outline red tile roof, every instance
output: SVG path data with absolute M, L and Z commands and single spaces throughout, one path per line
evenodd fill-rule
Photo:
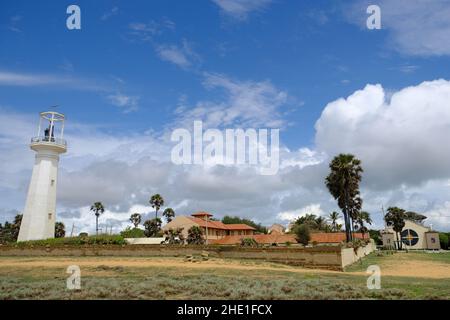
M 245 224 L 225 224 L 220 221 L 208 220 L 208 222 L 207 222 L 203 219 L 195 217 L 187 217 L 197 224 L 202 227 L 206 227 L 206 224 L 209 228 L 213 229 L 228 230 L 256 230 L 256 229 L 252 227 Z
M 213 215 L 207 212 L 203 212 L 204 211 L 200 212 L 197 212 L 191 215 L 195 217 L 201 216 L 201 217 L 205 216 L 209 216 L 209 217 L 213 216 Z

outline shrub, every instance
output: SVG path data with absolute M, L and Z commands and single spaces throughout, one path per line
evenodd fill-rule
M 296 236 L 297 242 L 298 242 L 304 245 L 308 245 L 309 242 L 311 238 L 310 233 L 310 229 L 308 225 L 306 224 L 300 224 L 302 225 L 297 225 L 295 226 L 293 231 Z
M 205 241 L 203 238 L 203 232 L 201 228 L 197 226 L 192 226 L 188 231 L 187 243 L 191 245 L 202 245 L 206 242 Z
M 146 238 L 144 230 L 138 228 L 134 228 L 128 227 L 119 234 L 124 238 Z
M 25 246 L 23 247 L 32 246 L 48 246 L 71 245 L 75 245 L 73 246 L 82 245 L 123 245 L 127 243 L 122 236 L 116 235 L 108 236 L 110 235 L 101 235 L 103 236 L 79 237 L 55 238 L 51 239 L 20 242 L 17 243 L 18 246 Z
M 439 233 L 439 238 L 441 249 L 445 249 L 445 250 L 449 249 L 449 236 L 447 234 L 443 233 Z
M 243 238 L 241 239 L 241 243 L 240 245 L 244 247 L 258 247 L 258 244 L 256 240 L 252 238 Z

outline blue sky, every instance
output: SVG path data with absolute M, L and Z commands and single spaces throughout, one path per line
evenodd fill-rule
M 323 163 L 335 152 L 360 151 L 364 154 L 364 146 L 344 148 L 325 139 L 315 126 L 320 119 L 325 122 L 324 111 L 332 102 L 348 97 L 372 83 L 381 85 L 388 105 L 390 95 L 409 87 L 418 87 L 423 82 L 449 78 L 450 46 L 444 35 L 449 25 L 450 3 L 446 1 L 428 1 L 425 7 L 422 1 L 376 1 L 382 8 L 382 30 L 369 30 L 365 28 L 367 1 L 216 0 L 186 1 L 31 1 L 1 1 L 0 11 L 0 106 L 5 118 L 13 117 L 22 123 L 33 124 L 32 116 L 52 105 L 59 104 L 58 109 L 68 116 L 68 129 L 88 132 L 99 140 L 99 154 L 93 149 L 85 151 L 75 148 L 62 163 L 61 179 L 78 170 L 84 170 L 105 161 L 121 161 L 130 167 L 136 164 L 118 151 L 143 139 L 159 141 L 167 130 L 181 123 L 184 115 L 200 106 L 227 109 L 237 101 L 241 107 L 247 102 L 263 101 L 262 107 L 274 106 L 274 118 L 279 119 L 282 143 L 295 163 L 308 161 Z M 396 185 L 381 181 L 367 184 L 367 193 L 385 200 L 370 204 L 374 211 L 380 204 L 403 204 L 424 212 L 447 212 L 446 200 L 449 190 L 433 185 L 448 182 L 448 171 L 444 171 L 409 180 L 416 172 L 405 172 Z M 310 196 L 311 200 L 297 203 L 283 202 L 300 195 L 290 188 L 282 189 L 275 181 L 267 181 L 265 192 L 277 194 L 277 200 L 269 201 L 265 209 L 249 203 L 247 211 L 241 208 L 246 204 L 235 187 L 229 196 L 237 213 L 268 223 L 284 216 L 320 205 L 319 215 L 332 209 L 332 200 L 322 201 L 323 189 L 314 195 L 302 194 L 302 198 Z M 14 202 L 2 207 L 4 218 L 13 210 L 20 210 L 30 172 L 27 167 L 31 160 L 27 160 L 22 167 L 3 173 L 18 181 L 16 186 L 1 186 Z M 170 203 L 186 213 L 193 208 L 219 211 L 218 215 L 226 213 L 217 202 L 193 195 L 186 194 Z M 81 7 L 82 30 L 66 29 L 66 9 L 71 3 Z M 85 205 L 82 201 L 62 200 L 61 210 L 77 214 Z M 127 213 L 138 201 L 115 202 L 116 212 Z M 435 159 L 427 158 L 425 167 L 413 165 L 410 170 L 424 171 L 434 167 Z M 151 146 L 141 157 L 158 157 L 159 147 Z M 380 154 L 370 152 L 361 157 L 371 165 Z M 120 142 L 101 152 L 101 139 Z M 268 124 L 267 119 L 246 119 L 246 123 Z M 341 131 L 329 133 L 334 137 L 346 130 L 346 126 L 336 126 Z M 399 158 L 393 158 L 391 164 L 401 166 Z M 118 225 L 120 220 L 111 217 L 111 224 Z M 442 228 L 450 225 L 437 218 Z M 351 131 L 349 135 L 357 138 L 359 131 Z M 31 153 L 26 150 L 22 156 L 31 158 Z M 369 168 L 368 177 L 378 170 Z M 300 176 L 308 175 L 299 166 Z M 431 148 L 434 140 L 423 143 Z M 9 150 L 4 142 L 1 150 Z M 430 196 L 442 192 L 442 197 Z M 239 118 L 232 125 L 240 125 Z M 337 123 L 327 124 L 328 129 Z

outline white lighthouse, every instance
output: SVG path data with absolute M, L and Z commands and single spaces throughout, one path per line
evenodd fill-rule
M 43 239 L 54 238 L 55 234 L 56 204 L 56 191 L 59 155 L 66 152 L 67 147 L 66 142 L 63 138 L 65 118 L 63 114 L 48 111 L 40 113 L 40 117 L 37 136 L 31 139 L 30 148 L 36 152 L 35 160 L 20 229 L 18 237 L 18 241 L 38 240 Z

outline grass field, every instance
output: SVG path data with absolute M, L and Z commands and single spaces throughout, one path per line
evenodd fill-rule
M 373 254 L 342 272 L 315 270 L 269 263 L 234 260 L 213 259 L 197 263 L 185 262 L 180 258 L 89 257 L 0 257 L 0 299 L 450 299 L 450 254 L 412 253 L 395 253 L 397 254 L 379 256 Z M 366 286 L 367 276 L 365 272 L 368 265 L 378 264 L 382 270 L 381 290 L 368 290 Z M 79 265 L 81 270 L 81 290 L 67 290 L 65 281 L 69 275 L 65 271 L 69 265 Z

